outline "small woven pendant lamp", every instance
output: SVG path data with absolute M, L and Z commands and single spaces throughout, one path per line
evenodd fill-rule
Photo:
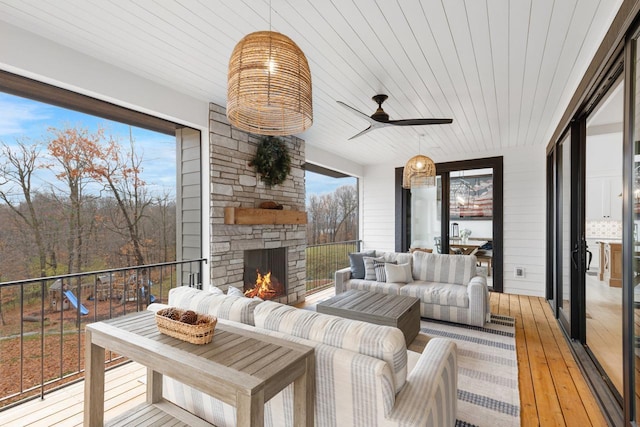
M 260 31 L 246 35 L 235 47 L 230 59 L 228 71 L 227 116 L 232 125 L 242 130 L 260 135 L 284 136 L 302 132 L 311 126 L 313 120 L 312 103 L 312 86 L 310 70 L 304 53 L 290 38 L 280 33 L 271 31 Z
M 436 182 L 436 165 L 430 157 L 420 154 L 418 154 L 408 160 L 404 168 L 403 175 L 403 188 L 407 189 L 423 187 L 435 186 Z M 423 135 L 419 135 L 419 153 L 421 148 L 421 142 Z
M 408 160 L 404 168 L 403 177 L 403 188 L 407 189 L 423 187 L 434 186 L 436 182 L 436 168 L 432 159 L 426 156 L 419 154 Z

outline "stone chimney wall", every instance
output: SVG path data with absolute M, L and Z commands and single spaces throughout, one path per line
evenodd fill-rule
M 304 301 L 306 292 L 306 225 L 228 225 L 224 223 L 224 207 L 258 208 L 261 202 L 273 201 L 283 205 L 283 209 L 305 211 L 305 178 L 303 169 L 305 149 L 304 141 L 293 136 L 281 137 L 287 144 L 291 158 L 291 173 L 284 183 L 270 188 L 264 184 L 249 163 L 255 155 L 261 136 L 248 133 L 232 127 L 227 120 L 225 108 L 210 103 L 209 127 L 211 192 L 211 284 L 225 290 L 231 285 L 243 289 L 244 250 L 286 247 L 288 264 L 287 295 L 280 298 L 279 302 L 290 304 Z

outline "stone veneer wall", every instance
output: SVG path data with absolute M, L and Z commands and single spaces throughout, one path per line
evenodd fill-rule
M 227 120 L 225 108 L 210 103 L 209 130 L 210 135 L 211 215 L 211 284 L 225 290 L 230 286 L 243 288 L 244 250 L 286 247 L 288 264 L 287 295 L 280 298 L 279 302 L 290 304 L 304 301 L 306 292 L 306 225 L 224 225 L 224 208 L 229 206 L 257 208 L 264 201 L 275 201 L 288 210 L 305 210 L 305 178 L 302 166 L 304 162 L 304 141 L 293 136 L 281 138 L 287 143 L 291 157 L 291 173 L 283 184 L 270 188 L 265 185 L 249 164 L 255 154 L 261 136 L 247 133 L 231 126 Z

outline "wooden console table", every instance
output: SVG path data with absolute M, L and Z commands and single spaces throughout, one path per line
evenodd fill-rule
M 220 323 L 216 327 L 213 342 L 205 345 L 195 345 L 162 334 L 158 331 L 153 312 L 146 311 L 107 321 L 87 325 L 85 339 L 85 381 L 84 426 L 102 426 L 104 413 L 104 393 L 105 347 L 147 367 L 147 403 L 117 418 L 112 425 L 140 425 L 152 412 L 163 418 L 163 423 L 183 423 L 190 426 L 209 424 L 162 398 L 162 376 L 167 375 L 237 408 L 237 426 L 262 426 L 264 422 L 264 403 L 290 384 L 294 382 L 294 426 L 314 426 L 314 390 L 315 372 L 313 348 Z

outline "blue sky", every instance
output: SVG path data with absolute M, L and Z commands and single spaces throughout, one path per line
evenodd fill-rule
M 118 139 L 123 146 L 128 146 L 129 126 L 124 124 L 20 97 L 0 92 L 0 141 L 10 146 L 15 146 L 17 140 L 27 137 L 31 142 L 47 141 L 50 136 L 48 128 L 53 127 L 62 129 L 66 126 L 87 128 L 94 132 L 99 126 Z M 144 164 L 142 175 L 152 195 L 161 195 L 165 193 L 175 196 L 176 174 L 176 153 L 174 137 L 139 128 L 131 127 L 137 150 L 143 156 Z M 357 183 L 355 178 L 334 178 L 311 172 L 306 172 L 306 182 L 307 198 L 312 194 L 320 195 L 333 192 L 338 187 Z M 36 186 L 45 188 L 58 181 L 49 170 L 39 170 Z M 42 154 L 46 156 L 46 149 L 42 149 Z
M 345 178 L 335 178 L 307 171 L 305 173 L 306 183 L 306 195 L 307 201 L 311 194 L 316 194 L 320 195 L 333 192 L 337 188 L 346 185 L 352 185 L 357 182 L 356 178 L 351 177 Z
M 99 127 L 104 128 L 106 133 L 115 137 L 124 147 L 128 147 L 130 126 L 105 119 L 0 92 L 0 141 L 9 146 L 14 146 L 17 140 L 27 137 L 31 142 L 46 141 L 50 138 L 48 128 L 82 127 L 94 131 Z M 152 196 L 166 193 L 175 196 L 176 174 L 176 153 L 174 137 L 140 128 L 131 127 L 137 150 L 143 159 L 143 167 L 142 176 Z M 38 170 L 39 180 L 34 184 L 45 187 L 57 181 L 50 171 Z M 46 145 L 41 154 L 46 155 Z

